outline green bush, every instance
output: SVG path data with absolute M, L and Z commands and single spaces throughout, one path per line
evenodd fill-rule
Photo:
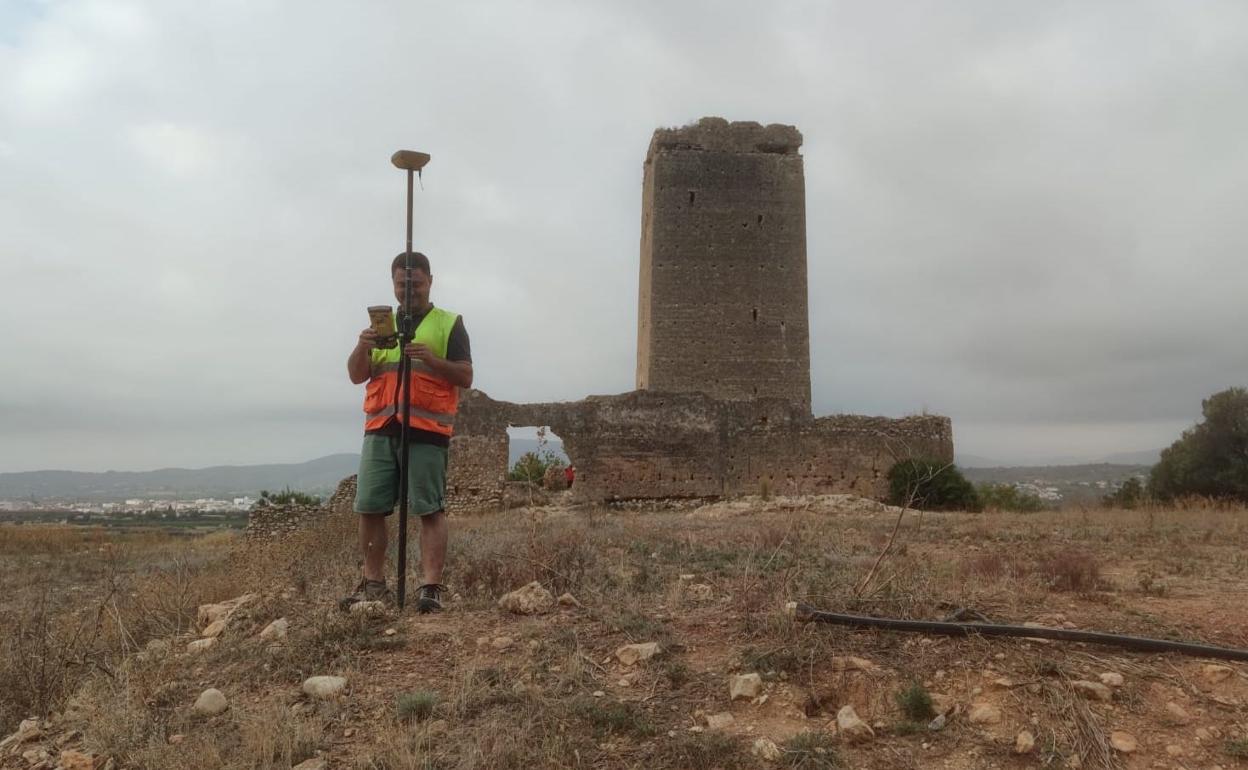
M 1160 460 L 1151 470 L 1147 491 L 1155 498 L 1167 501 L 1179 496 L 1194 495 L 1248 502 L 1248 388 L 1236 387 L 1215 394 L 1202 401 L 1203 421 L 1183 433 L 1181 437 L 1162 453 Z
M 890 502 L 895 505 L 915 507 L 926 510 L 955 510 L 978 511 L 982 509 L 982 504 L 974 487 L 954 465 L 933 460 L 919 459 L 909 459 L 897 463 L 887 472 L 890 488 Z
M 320 497 L 292 490 L 289 486 L 279 492 L 270 492 L 266 490 L 261 490 L 258 506 L 295 504 L 300 505 L 318 505 L 322 502 Z
M 933 719 L 936 715 L 931 696 L 921 682 L 914 681 L 906 689 L 899 691 L 895 694 L 895 699 L 902 712 L 910 722 L 926 722 Z
M 1122 483 L 1120 487 L 1112 493 L 1103 497 L 1102 501 L 1104 505 L 1117 508 L 1134 509 L 1144 500 L 1145 494 L 1144 485 L 1138 477 L 1131 477 Z
M 536 452 L 527 452 L 520 456 L 508 474 L 508 479 L 512 481 L 526 481 L 540 485 L 544 479 L 547 469 L 551 467 L 564 467 L 563 461 L 549 449 L 540 453 Z
M 977 494 L 984 510 L 991 510 L 1017 512 L 1035 512 L 1043 510 L 1044 504 L 1040 498 L 1033 494 L 1023 492 L 1011 484 L 1003 484 L 983 483 L 977 486 Z
M 434 691 L 421 690 L 398 695 L 396 702 L 396 716 L 401 721 L 418 721 L 428 719 L 433 713 L 439 701 L 439 694 Z

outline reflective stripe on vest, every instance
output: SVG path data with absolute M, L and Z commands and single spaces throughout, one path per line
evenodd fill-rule
M 422 418 L 434 421 L 444 425 L 450 426 L 454 424 L 455 415 L 451 414 L 430 412 L 412 407 L 409 411 L 412 418 Z M 367 419 L 372 420 L 378 418 L 387 418 L 398 414 L 399 410 L 392 404 L 377 412 L 367 414 Z
M 409 387 L 410 417 L 408 426 L 449 436 L 453 433 L 454 416 L 458 405 L 458 389 L 421 361 L 409 358 L 411 371 Z M 370 377 L 365 395 L 365 431 L 380 429 L 392 418 L 403 413 L 399 400 L 401 383 L 398 374 L 402 358 L 401 346 L 397 345 L 390 348 L 373 350 L 370 359 Z M 434 307 L 422 319 L 413 336 L 413 342 L 426 345 L 440 358 L 446 358 L 450 334 L 458 318 L 456 314 Z
M 397 372 L 400 366 L 401 361 L 388 361 L 383 363 L 372 365 L 371 376 L 376 377 L 389 372 Z M 421 373 L 436 378 L 434 370 L 422 361 L 413 359 L 411 362 L 411 371 L 414 373 Z

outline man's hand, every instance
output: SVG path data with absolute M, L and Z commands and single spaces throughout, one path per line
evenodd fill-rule
M 440 360 L 428 345 L 421 343 L 409 343 L 404 349 L 404 354 L 409 357 L 414 358 L 419 360 L 431 368 L 436 360 Z
M 370 352 L 379 346 L 380 338 L 373 328 L 369 327 L 360 332 L 357 348 L 362 348 Z
M 447 381 L 452 385 L 465 388 L 471 387 L 472 381 L 472 363 L 465 361 L 451 361 L 438 356 L 428 345 L 420 343 L 410 343 L 403 348 L 404 355 L 420 361 L 431 370 L 433 375 Z
M 371 371 L 371 359 L 372 351 L 379 346 L 380 338 L 371 327 L 361 331 L 357 344 L 348 357 L 347 367 L 350 381 L 354 384 L 360 384 L 367 381 L 370 377 Z

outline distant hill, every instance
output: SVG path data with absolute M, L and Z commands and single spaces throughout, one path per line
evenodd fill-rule
M 973 468 L 987 468 L 1004 467 L 1006 463 L 993 459 L 975 455 L 957 453 L 955 457 L 955 463 L 960 469 Z
M 132 498 L 161 499 L 207 497 L 226 498 L 245 495 L 256 496 L 262 489 L 279 490 L 288 486 L 296 490 L 324 496 L 332 493 L 341 479 L 357 471 L 359 457 L 355 454 L 336 454 L 301 463 L 236 466 L 219 466 L 197 469 L 171 468 L 139 472 L 110 471 L 99 473 L 68 471 L 38 471 L 0 474 L 0 499 L 17 500 L 34 498 L 38 500 L 63 499 L 107 502 Z
M 1056 490 L 1064 502 L 1075 503 L 1083 502 L 1091 503 L 1099 500 L 1131 477 L 1147 479 L 1150 465 L 1097 463 L 1097 464 L 1014 467 L 969 467 L 961 469 L 966 478 L 974 483 L 1011 484 L 1031 484 L 1038 487 Z
M 1134 475 L 1147 475 L 1150 465 L 1137 465 L 1100 463 L 1096 464 L 1045 466 L 1030 466 L 978 468 L 972 467 L 961 469 L 966 477 L 975 482 L 1012 483 L 1039 481 L 1069 483 L 1105 481 L 1120 481 Z
M 88 502 L 114 502 L 129 498 L 164 499 L 208 497 L 227 498 L 246 495 L 257 496 L 261 490 L 277 491 L 289 487 L 294 490 L 325 497 L 333 493 L 341 479 L 357 472 L 360 455 L 343 452 L 302 463 L 212 467 L 196 469 L 170 468 L 137 472 L 83 472 L 56 470 L 10 473 L 0 473 L 0 500 L 74 500 Z M 537 439 L 511 439 L 509 450 L 509 468 L 523 453 L 539 450 Z M 565 459 L 561 441 L 547 441 L 546 449 Z
M 1151 466 L 1156 464 L 1160 461 L 1161 449 L 1156 449 L 1133 452 L 1126 452 L 1109 455 L 1104 458 L 1103 462 L 1111 464 L 1136 465 L 1146 465 Z
M 976 455 L 957 453 L 955 460 L 959 468 L 1049 467 L 1078 467 L 1094 465 L 1143 465 L 1150 466 L 1155 464 L 1160 460 L 1161 449 L 1116 453 L 1100 457 L 1078 456 L 1047 457 L 1028 460 L 1025 464 L 1015 461 L 1004 460 Z

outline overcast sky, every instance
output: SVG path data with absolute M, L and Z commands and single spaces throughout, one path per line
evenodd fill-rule
M 388 260 L 403 248 L 404 178 L 387 160 L 400 147 L 432 153 L 416 208 L 417 244 L 433 260 L 435 302 L 463 314 L 473 341 L 477 387 L 502 400 L 563 400 L 633 388 L 642 163 L 652 130 L 709 116 L 795 124 L 805 136 L 814 411 L 898 415 L 927 411 L 952 417 L 957 451 L 1019 462 L 1163 447 L 1198 418 L 1201 397 L 1248 380 L 1248 4 L 1233 2 L 573 2 L 271 2 L 261 0 L 0 0 L 0 471 L 63 468 L 94 470 L 298 461 L 359 447 L 361 389 L 346 381 L 345 358 L 366 321 L 365 306 L 389 301 Z

